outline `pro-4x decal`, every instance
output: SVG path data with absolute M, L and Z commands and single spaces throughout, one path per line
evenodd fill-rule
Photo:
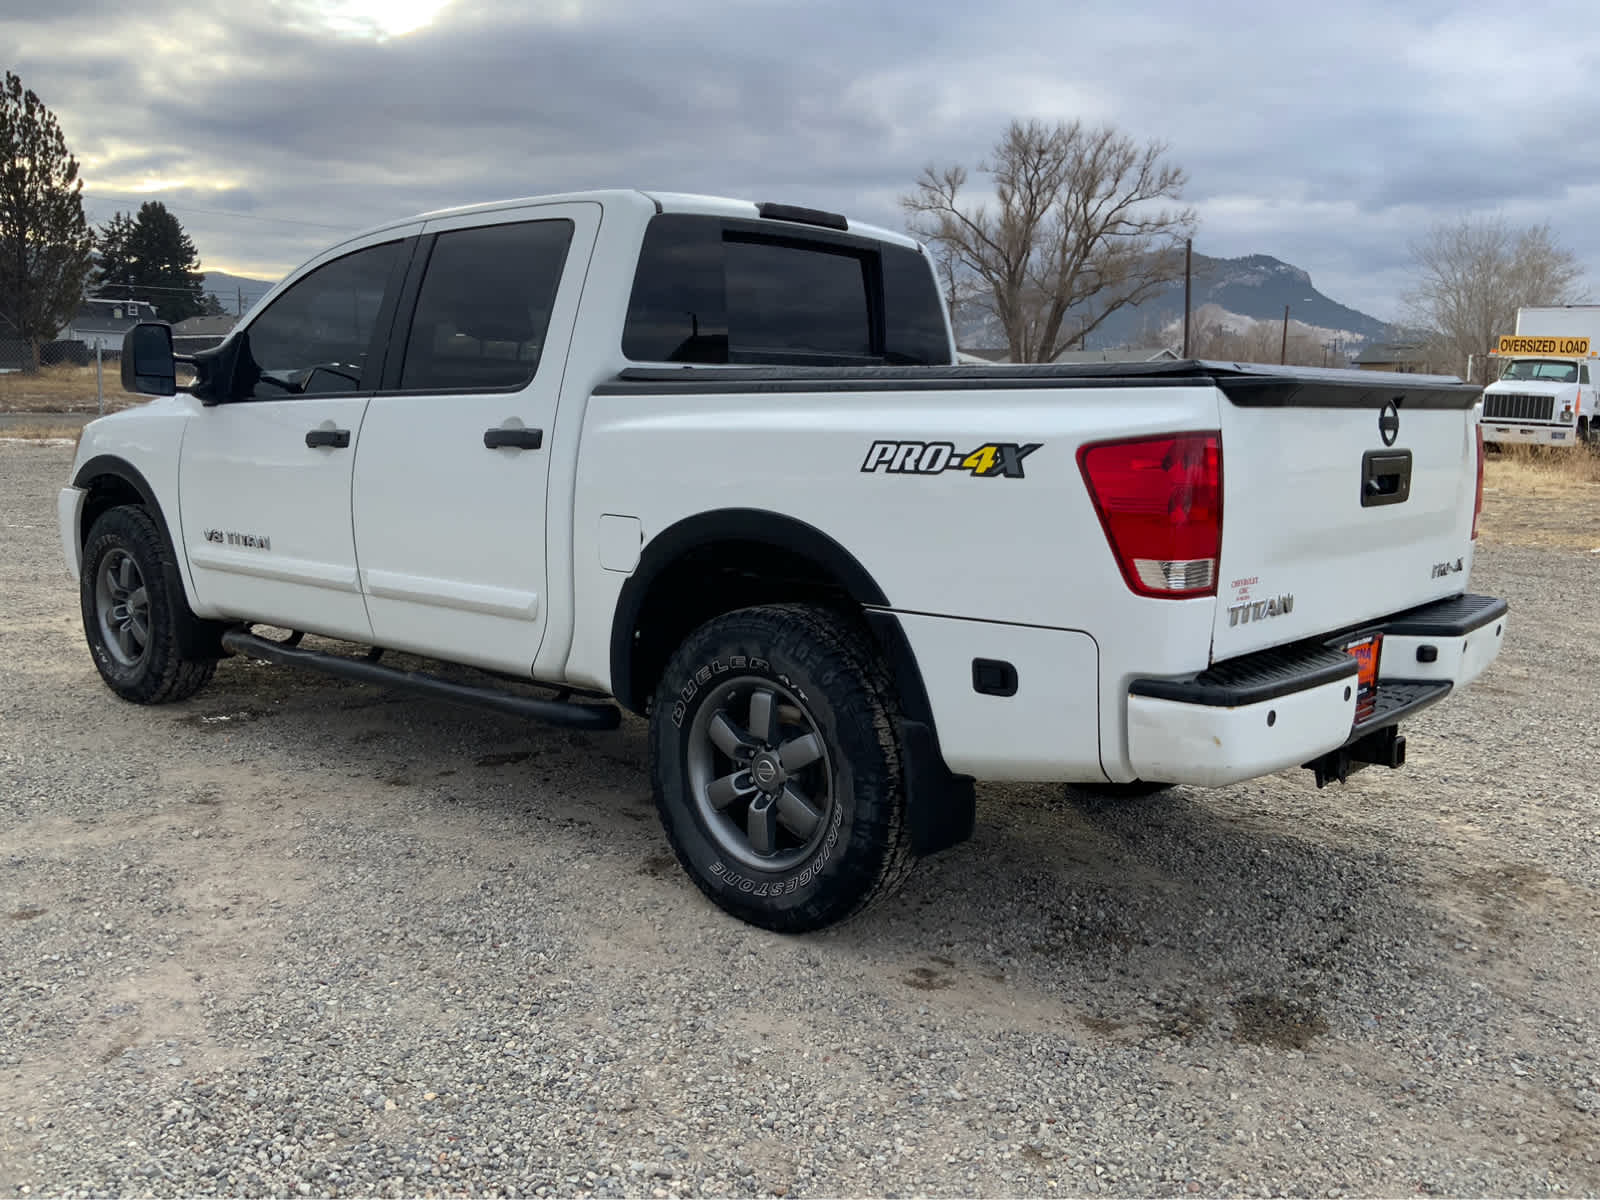
M 952 442 L 874 441 L 860 469 L 864 473 L 935 475 L 948 471 L 966 472 L 977 478 L 1024 478 L 1023 460 L 1043 443 L 986 443 L 968 452 L 958 451 Z

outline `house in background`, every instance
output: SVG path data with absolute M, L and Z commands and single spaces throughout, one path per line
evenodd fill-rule
M 222 315 L 190 317 L 173 325 L 173 340 L 175 352 L 189 354 L 214 347 L 221 343 L 239 320 L 237 315 L 226 314 Z
M 1357 369 L 1410 373 L 1435 373 L 1426 344 L 1420 341 L 1401 341 L 1397 342 L 1376 342 L 1365 347 L 1354 361 Z
M 129 328 L 141 321 L 158 320 L 155 307 L 148 302 L 115 298 L 85 298 L 71 321 L 56 335 L 55 342 L 82 343 L 87 355 L 85 361 L 92 360 L 97 347 L 104 353 L 120 352 L 124 335 Z

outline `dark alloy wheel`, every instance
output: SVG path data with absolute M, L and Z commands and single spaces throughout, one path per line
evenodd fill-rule
M 719 684 L 701 705 L 689 735 L 686 756 L 690 794 L 694 797 L 701 821 L 717 845 L 731 859 L 760 870 L 780 871 L 801 863 L 817 849 L 827 831 L 834 808 L 832 773 L 822 733 L 806 708 L 787 688 L 760 676 L 742 676 Z
M 95 581 L 95 610 L 101 643 L 121 668 L 133 670 L 140 666 L 149 648 L 149 594 L 142 574 L 133 556 L 124 549 L 113 548 L 101 558 Z
M 81 572 L 81 603 L 85 635 L 100 674 L 110 688 L 126 700 L 149 704 L 185 699 L 196 692 L 214 674 L 217 658 L 184 653 L 184 645 L 198 642 L 200 625 L 187 604 L 171 547 L 153 518 L 140 506 L 118 506 L 97 516 L 85 541 Z
M 690 634 L 669 663 L 652 703 L 650 735 L 651 771 L 659 814 L 680 863 L 710 899 L 744 921 L 779 932 L 802 932 L 842 921 L 898 887 L 914 861 L 910 852 L 893 689 L 864 635 L 843 616 L 801 605 L 774 605 L 740 610 L 715 618 Z

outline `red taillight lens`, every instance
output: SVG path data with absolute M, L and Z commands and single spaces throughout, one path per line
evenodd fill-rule
M 1086 445 L 1079 452 L 1080 467 L 1113 552 L 1129 587 L 1139 595 L 1174 598 L 1215 595 L 1222 525 L 1222 457 L 1219 433 L 1194 433 Z
M 1483 437 L 1481 425 L 1476 425 L 1476 442 L 1477 460 L 1475 501 L 1471 535 L 1471 539 L 1477 539 L 1479 534 L 1479 521 L 1483 504 L 1484 474 L 1484 460 Z

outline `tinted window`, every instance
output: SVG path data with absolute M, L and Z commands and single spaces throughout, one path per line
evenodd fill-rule
M 948 363 L 952 361 L 939 293 L 926 259 L 913 250 L 824 234 L 799 234 L 774 222 L 734 221 L 667 213 L 651 220 L 642 245 L 623 337 L 623 351 L 632 360 L 713 363 L 768 362 L 835 362 Z
M 671 214 L 654 217 L 649 225 L 641 248 L 623 338 L 623 352 L 631 359 L 643 361 L 726 363 L 728 350 L 721 223 L 713 219 Z
M 442 233 L 435 240 L 420 290 L 406 348 L 400 383 L 401 390 L 516 389 L 531 381 L 538 366 L 573 227 L 569 220 L 549 220 L 490 226 Z
M 1589 367 L 1586 365 L 1580 365 L 1580 372 L 1579 383 L 1586 385 L 1590 383 Z
M 862 358 L 873 354 L 866 276 L 861 255 L 790 244 L 729 238 L 724 247 L 729 359 L 733 363 L 773 352 L 792 351 Z
M 390 277 L 399 260 L 402 243 L 395 241 L 357 251 L 314 270 L 276 299 L 247 327 L 248 349 L 256 370 L 245 369 L 240 378 L 255 381 L 242 388 L 241 396 L 268 399 L 297 394 L 322 394 L 359 391 L 373 345 L 376 323 Z
M 897 246 L 885 246 L 881 253 L 886 323 L 884 356 L 887 362 L 895 364 L 949 364 L 953 361 L 949 335 L 945 321 L 945 305 L 934 279 L 929 260 L 918 252 Z

